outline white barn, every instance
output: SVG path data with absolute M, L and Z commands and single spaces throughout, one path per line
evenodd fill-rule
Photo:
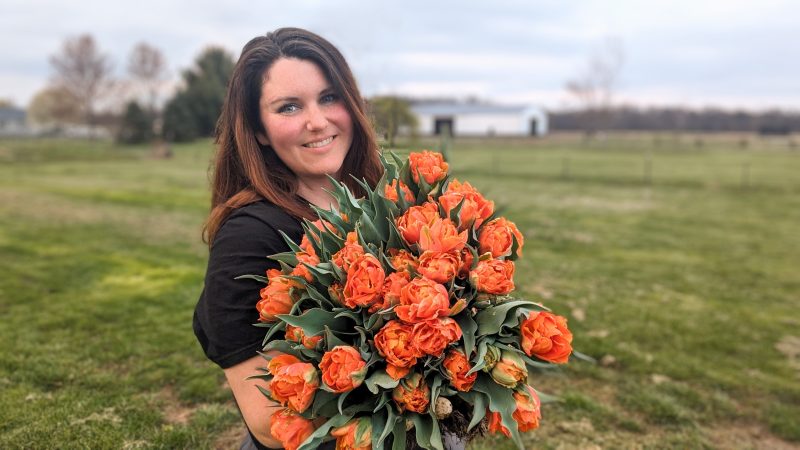
M 411 104 L 411 109 L 418 118 L 419 132 L 423 135 L 439 135 L 447 128 L 455 136 L 542 136 L 548 132 L 548 118 L 546 112 L 541 108 L 533 106 L 517 106 L 480 103 L 430 102 L 421 102 Z

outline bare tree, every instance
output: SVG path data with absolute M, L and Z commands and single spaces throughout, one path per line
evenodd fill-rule
M 589 135 L 601 129 L 603 124 L 609 117 L 612 105 L 613 99 L 619 76 L 624 60 L 624 52 L 622 43 L 619 39 L 607 38 L 604 42 L 603 46 L 590 57 L 587 67 L 575 78 L 567 82 L 566 89 L 577 101 L 584 111 L 585 129 Z
M 128 72 L 132 78 L 138 89 L 145 91 L 147 99 L 144 103 L 151 114 L 155 113 L 158 94 L 162 82 L 166 75 L 166 61 L 162 53 L 159 49 L 149 45 L 145 42 L 141 42 L 134 47 L 129 56 L 128 63 Z
M 79 101 L 81 114 L 88 125 L 95 125 L 95 111 L 98 101 L 110 92 L 113 85 L 112 73 L 113 65 L 110 58 L 107 54 L 101 53 L 91 35 L 87 34 L 67 39 L 64 43 L 60 52 L 50 57 L 50 62 L 55 71 L 54 84 L 64 89 Z

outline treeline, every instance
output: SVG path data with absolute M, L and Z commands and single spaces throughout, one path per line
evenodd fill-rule
M 658 131 L 734 132 L 750 132 L 764 134 L 784 135 L 800 131 L 800 112 L 792 112 L 776 110 L 762 112 L 742 111 L 735 111 L 713 108 L 698 110 L 683 108 L 640 108 L 627 106 L 604 111 L 581 110 L 577 111 L 555 111 L 549 113 L 550 129 L 556 131 L 581 131 L 590 132 L 603 130 Z

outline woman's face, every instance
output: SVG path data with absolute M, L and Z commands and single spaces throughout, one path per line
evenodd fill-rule
M 270 145 L 279 157 L 294 173 L 302 183 L 315 186 L 327 185 L 326 174 L 338 179 L 344 159 L 351 145 L 353 124 L 352 119 L 345 105 L 316 64 L 309 61 L 292 58 L 279 58 L 265 74 L 260 101 L 260 118 L 267 135 L 257 135 L 261 145 Z

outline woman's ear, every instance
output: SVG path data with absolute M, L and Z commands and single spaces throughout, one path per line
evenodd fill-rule
M 259 144 L 263 146 L 269 146 L 269 141 L 266 135 L 263 133 L 259 132 L 255 134 L 256 139 Z

